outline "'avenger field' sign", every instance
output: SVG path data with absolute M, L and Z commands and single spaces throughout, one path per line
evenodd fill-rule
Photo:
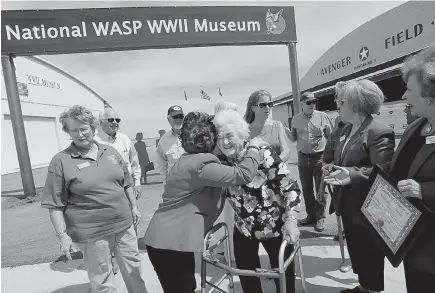
M 131 49 L 177 47 L 243 44 L 263 44 L 296 42 L 296 32 L 293 7 L 154 7 L 102 9 L 91 9 L 20 11 L 2 11 L 2 54 L 30 55 L 43 54 L 124 50 Z

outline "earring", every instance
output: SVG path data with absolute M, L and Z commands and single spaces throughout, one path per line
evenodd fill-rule
M 430 98 L 428 101 L 428 104 L 431 105 L 433 104 L 434 100 L 434 98 Z

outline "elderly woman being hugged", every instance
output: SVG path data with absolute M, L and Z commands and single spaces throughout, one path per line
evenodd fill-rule
M 214 116 L 198 112 L 191 112 L 186 115 L 183 122 L 180 139 L 185 152 L 168 173 L 162 202 L 153 216 L 145 236 L 145 241 L 150 260 L 153 265 L 165 293 L 192 293 L 196 289 L 194 252 L 202 252 L 204 234 L 214 223 L 221 211 L 223 203 L 222 196 L 222 188 L 234 185 L 243 185 L 252 181 L 259 164 L 259 148 L 265 143 L 260 139 L 254 139 L 249 142 L 244 159 L 236 166 L 224 166 L 212 152 L 216 148 L 217 136 L 216 129 L 212 122 Z
M 342 217 L 343 225 L 346 232 L 347 245 L 354 273 L 358 275 L 359 285 L 355 288 L 342 290 L 341 293 L 379 292 L 384 290 L 384 253 L 371 239 L 370 228 L 361 211 L 361 207 L 367 194 L 368 176 L 375 165 L 390 162 L 394 152 L 395 142 L 394 132 L 387 126 L 377 122 L 373 119 L 372 115 L 378 113 L 384 101 L 384 95 L 376 84 L 368 80 L 348 81 L 338 88 L 336 101 L 340 117 L 346 124 L 341 129 L 338 141 L 335 146 L 333 161 L 335 165 L 325 165 L 323 169 L 325 174 L 325 182 L 342 186 L 340 192 L 334 192 L 331 205 L 337 208 Z
M 115 254 L 124 280 L 129 293 L 143 293 L 147 292 L 144 281 L 141 276 L 141 271 L 138 245 L 134 225 L 138 223 L 140 216 L 132 188 L 132 178 L 121 156 L 113 147 L 97 143 L 94 139 L 95 130 L 97 126 L 97 119 L 88 108 L 76 105 L 62 113 L 59 119 L 63 130 L 70 135 L 72 142 L 70 146 L 54 156 L 49 165 L 47 178 L 42 194 L 41 207 L 49 209 L 50 217 L 60 243 L 61 251 L 66 254 L 67 258 L 71 259 L 70 253 L 73 249 L 73 241 L 83 253 L 85 263 L 93 292 L 117 292 L 112 268 L 111 253 Z
M 292 179 L 290 172 L 274 148 L 270 147 L 262 147 L 260 151 L 261 161 L 253 181 L 247 184 L 240 184 L 229 187 L 226 196 L 235 212 L 235 223 L 233 239 L 236 264 L 239 269 L 254 270 L 261 267 L 258 254 L 259 244 L 261 243 L 269 255 L 271 266 L 277 269 L 279 249 L 285 235 L 293 245 L 299 238 L 299 232 L 293 209 L 300 201 L 300 192 L 296 180 Z M 247 154 L 247 142 L 249 138 L 249 127 L 247 123 L 237 111 L 224 110 L 216 114 L 214 121 L 219 134 L 218 141 L 218 146 L 222 154 L 218 156 L 223 164 L 234 166 L 242 162 Z M 239 276 L 244 293 L 262 293 L 260 280 L 254 277 Z M 295 292 L 295 285 L 294 264 L 290 264 L 286 272 L 286 289 L 288 293 Z M 289 245 L 284 257 L 288 258 L 293 250 L 293 246 Z

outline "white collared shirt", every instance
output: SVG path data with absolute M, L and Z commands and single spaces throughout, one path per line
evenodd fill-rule
M 161 138 L 157 147 L 157 167 L 160 173 L 166 177 L 169 171 L 174 165 L 175 163 L 181 156 L 185 152 L 181 144 L 181 142 L 178 136 L 174 134 L 172 130 L 165 133 Z
M 140 186 L 141 170 L 138 157 L 137 152 L 132 142 L 128 136 L 118 131 L 114 137 L 110 136 L 104 132 L 101 128 L 98 128 L 95 136 L 95 140 L 100 143 L 109 145 L 115 148 L 119 153 L 122 157 L 127 166 L 128 170 L 132 175 L 135 186 Z

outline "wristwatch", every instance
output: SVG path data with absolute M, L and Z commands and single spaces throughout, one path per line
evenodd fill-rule
M 62 231 L 58 232 L 57 231 L 56 235 L 59 239 L 63 234 L 67 234 L 67 231 L 65 230 Z

